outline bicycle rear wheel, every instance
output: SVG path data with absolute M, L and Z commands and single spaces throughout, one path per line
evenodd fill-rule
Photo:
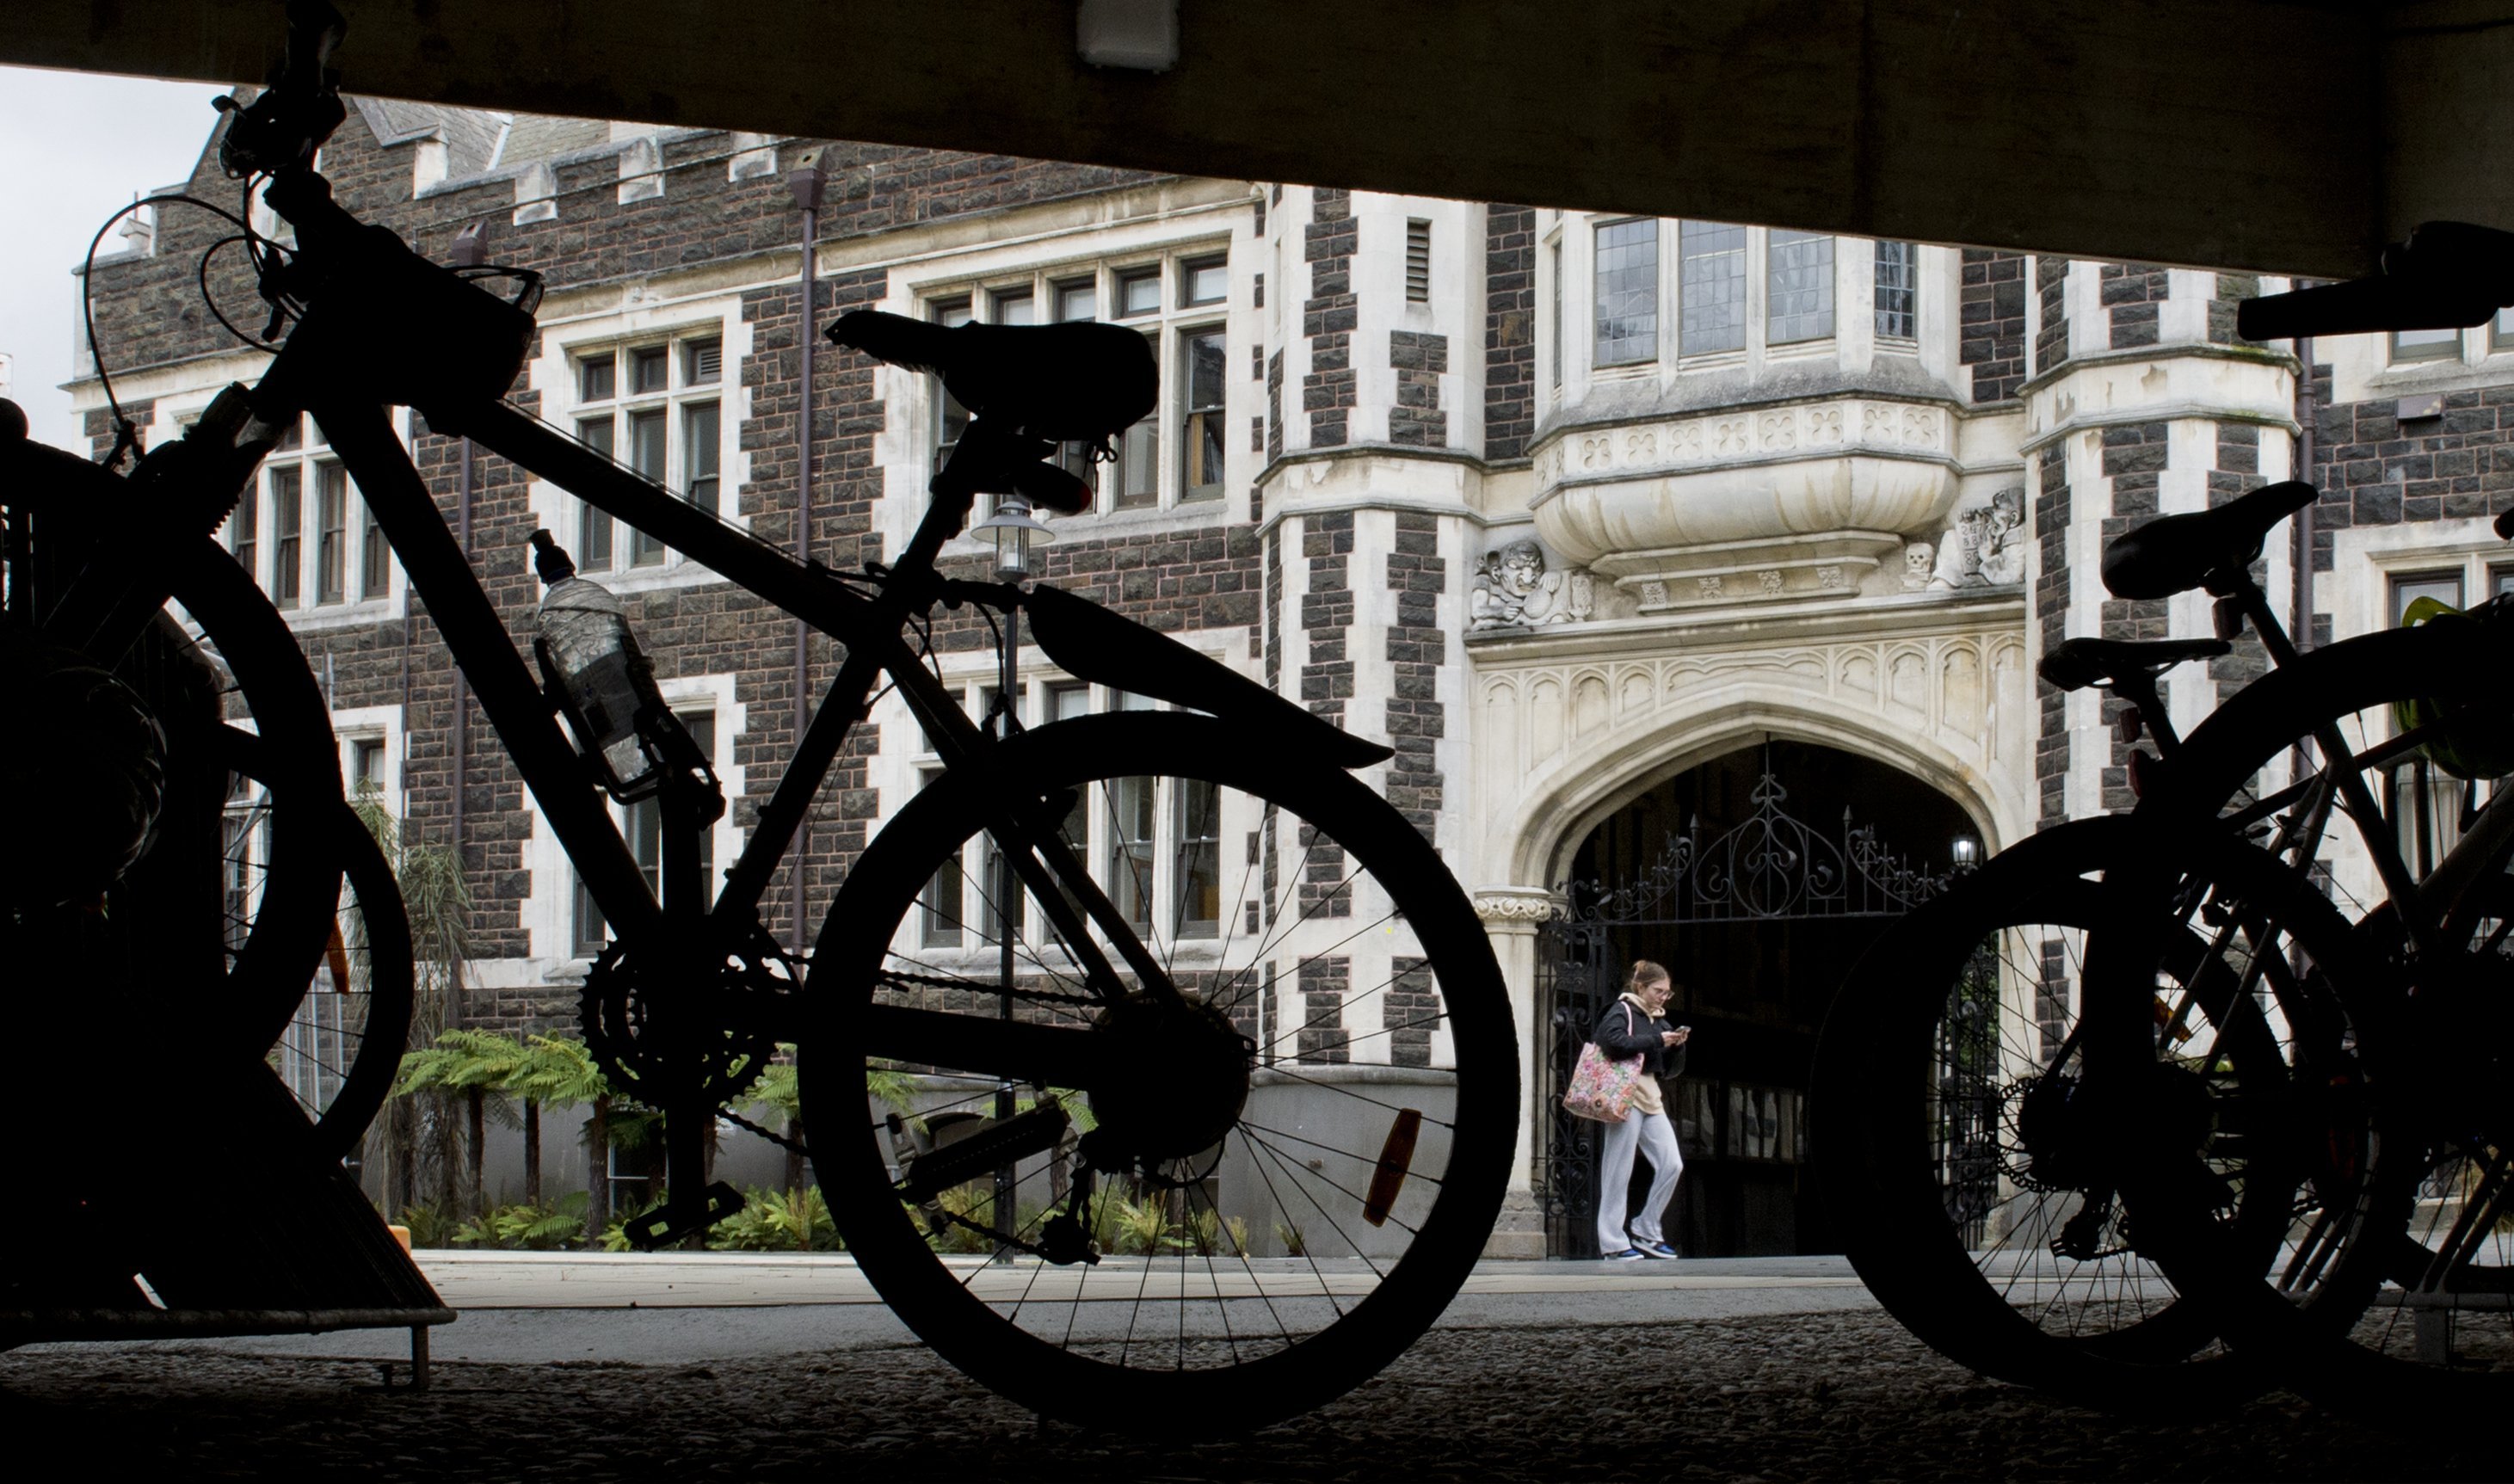
M 1059 723 L 1004 742 L 988 764 L 1091 870 L 1188 1007 L 1163 1011 L 1157 986 L 1120 960 L 1123 1004 L 1095 1001 L 1036 901 L 1005 902 L 987 864 L 999 801 L 979 778 L 950 776 L 917 796 L 866 851 L 831 907 L 810 974 L 802 1075 L 814 1159 L 850 1250 L 900 1316 L 955 1365 L 1027 1407 L 1083 1424 L 1177 1434 L 1253 1426 L 1327 1401 L 1374 1374 L 1433 1322 L 1470 1272 L 1496 1217 L 1513 1154 L 1519 1088 L 1515 1024 L 1481 924 L 1420 832 L 1363 782 L 1196 714 L 1124 713 Z M 1001 1079 L 1020 1079 L 1022 1102 L 1067 1108 L 1083 1134 L 1078 1148 L 1033 1122 L 1003 1212 L 986 1147 L 1014 1130 L 992 1115 Z M 990 1249 L 1043 1246 L 1077 1160 L 1088 1158 L 1102 1190 L 1084 1234 L 1096 1263 L 988 1262 Z M 1027 1065 L 990 1050 L 1009 1005 L 1041 1041 Z
M 1921 1339 L 1976 1370 L 2096 1404 L 2134 1409 L 2209 1396 L 2227 1400 L 2258 1387 L 2257 1371 L 2223 1362 L 2209 1316 L 2131 1244 L 2135 1216 L 2105 1172 L 2102 1143 L 2116 1132 L 2090 1120 L 2077 1016 L 2087 939 L 2105 924 L 2106 901 L 2097 880 L 2136 836 L 2127 819 L 2097 817 L 2022 840 L 1881 938 L 1847 980 L 1819 1038 L 1810 1117 L 1824 1150 L 1815 1167 L 1847 1253 L 1875 1295 Z M 2307 951 L 2292 923 L 2276 943 L 2180 919 L 2170 929 L 2152 993 L 2170 1075 L 2154 1095 L 2180 1103 L 2186 1139 L 2227 1201 L 2217 1218 L 2265 1269 L 2296 1201 L 2310 1202 L 2310 1176 L 2291 1129 L 2299 1113 L 2297 1067 L 2330 1068 L 2338 1050 L 2331 1017 L 2290 956 Z M 2307 918 L 2312 937 L 2336 934 L 2335 919 Z

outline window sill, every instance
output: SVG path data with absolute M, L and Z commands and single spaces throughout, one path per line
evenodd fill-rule
M 397 594 L 387 594 L 380 597 L 341 603 L 305 604 L 277 610 L 292 630 L 314 630 L 362 626 L 389 621 L 398 617 Z

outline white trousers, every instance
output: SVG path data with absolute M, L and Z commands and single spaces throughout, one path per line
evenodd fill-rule
M 1641 1242 L 1665 1241 L 1661 1222 L 1683 1168 L 1671 1119 L 1664 1113 L 1646 1114 L 1635 1111 L 1620 1123 L 1604 1125 L 1598 1191 L 1599 1237 L 1601 1256 L 1610 1256 Z M 1637 1151 L 1646 1156 L 1653 1177 L 1642 1209 L 1632 1217 L 1627 1234 L 1627 1191 Z

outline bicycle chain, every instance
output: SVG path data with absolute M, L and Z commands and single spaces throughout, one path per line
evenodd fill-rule
M 805 1143 L 773 1131 L 735 1112 L 729 1106 L 719 1108 L 718 1115 L 725 1121 L 790 1151 L 810 1158 L 810 1150 Z

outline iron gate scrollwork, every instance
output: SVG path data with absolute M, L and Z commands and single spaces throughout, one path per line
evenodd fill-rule
M 1749 796 L 1753 811 L 1741 823 L 1705 842 L 1696 818 L 1629 881 L 1572 881 L 1556 887 L 1561 903 L 1538 934 L 1538 995 L 1551 1039 L 1546 1068 L 1548 1123 L 1541 1185 L 1551 1254 L 1595 1258 L 1599 1131 L 1602 1126 L 1564 1113 L 1560 1097 L 1597 1020 L 1619 992 L 1622 965 L 1612 960 L 1612 943 L 1618 929 L 1764 923 L 1809 919 L 1900 916 L 1945 888 L 1952 873 L 1929 871 L 1888 849 L 1874 827 L 1855 825 L 1846 809 L 1838 835 L 1820 832 L 1785 811 L 1788 791 L 1765 766 Z

